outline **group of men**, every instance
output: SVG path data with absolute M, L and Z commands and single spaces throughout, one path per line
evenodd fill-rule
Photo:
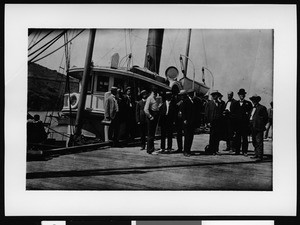
M 197 98 L 193 97 L 193 92 L 189 92 L 182 90 L 177 94 L 172 94 L 172 92 L 166 92 L 163 96 L 163 102 L 158 95 L 158 90 L 154 87 L 150 94 L 145 90 L 140 91 L 141 100 L 132 105 L 132 110 L 134 107 L 135 115 L 130 113 L 131 118 L 135 117 L 135 121 L 139 128 L 139 133 L 141 137 L 141 150 L 146 149 L 148 154 L 167 153 L 183 153 L 183 155 L 189 157 L 191 154 L 191 148 L 193 141 L 194 133 L 196 126 L 196 121 L 200 116 L 197 110 Z M 204 114 L 206 123 L 210 129 L 210 133 L 209 144 L 206 149 L 206 153 L 214 155 L 218 154 L 220 141 L 225 140 L 227 144 L 226 150 L 234 152 L 238 155 L 242 152 L 246 157 L 248 153 L 248 137 L 250 133 L 252 137 L 252 141 L 255 151 L 253 158 L 259 160 L 263 160 L 263 145 L 264 133 L 266 125 L 269 121 L 266 107 L 259 104 L 261 97 L 256 94 L 249 98 L 252 102 L 245 100 L 246 92 L 243 88 L 238 91 L 239 100 L 233 99 L 233 92 L 228 92 L 228 99 L 226 103 L 222 100 L 222 94 L 216 90 L 211 92 L 212 100 L 206 102 Z M 108 98 L 105 104 L 105 117 L 111 121 L 111 131 L 114 144 L 118 144 L 118 134 L 120 127 L 119 119 L 120 115 L 120 103 L 116 97 L 117 93 L 117 88 L 111 87 L 111 94 Z M 161 137 L 160 150 L 155 152 L 154 143 L 156 130 L 159 123 Z M 172 145 L 174 130 L 175 128 L 178 150 L 172 151 Z M 127 123 L 135 123 L 132 119 L 127 118 Z
M 222 94 L 217 91 L 211 91 L 212 100 L 208 102 L 205 111 L 206 119 L 210 127 L 210 137 L 208 151 L 209 153 L 214 155 L 218 153 L 220 140 L 226 140 L 227 148 L 224 150 L 235 152 L 236 156 L 242 152 L 243 156 L 248 156 L 248 137 L 250 133 L 252 138 L 252 143 L 254 147 L 254 154 L 253 158 L 259 161 L 263 160 L 263 151 L 264 131 L 266 130 L 266 126 L 269 121 L 268 113 L 266 107 L 260 104 L 261 97 L 256 94 L 250 97 L 251 102 L 245 99 L 246 92 L 243 88 L 238 91 L 239 100 L 235 100 L 233 97 L 233 92 L 228 92 L 228 101 L 225 103 L 222 99 Z

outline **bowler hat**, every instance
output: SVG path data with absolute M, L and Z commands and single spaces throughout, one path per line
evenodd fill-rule
M 259 102 L 260 100 L 261 102 L 261 97 L 256 94 L 253 95 L 253 96 L 249 98 L 252 102 L 254 100 L 255 102 L 255 100 Z
M 237 94 L 240 95 L 244 95 L 248 92 L 245 92 L 245 89 L 241 88 Z
M 211 95 L 219 95 L 220 97 L 221 93 L 217 90 L 212 90 L 211 93 Z

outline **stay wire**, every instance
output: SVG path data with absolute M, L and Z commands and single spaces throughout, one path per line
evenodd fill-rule
M 201 30 L 202 39 L 202 43 L 204 52 L 205 62 L 205 66 L 208 67 L 207 58 L 206 54 L 206 50 L 204 41 L 204 37 L 203 30 Z
M 63 35 L 65 31 L 64 31 L 58 35 L 54 38 L 45 44 L 35 51 L 29 54 L 28 57 L 29 57 L 42 49 L 47 46 L 50 47 L 47 45 L 51 45 L 50 46 Z
M 28 46 L 29 49 L 30 46 L 33 42 L 39 32 L 35 33 Z
M 30 48 L 29 46 L 28 52 L 30 50 L 39 43 L 53 32 L 53 30 L 52 30 L 48 33 L 38 41 L 31 46 Z
M 45 58 L 52 54 L 60 49 L 73 40 L 85 30 L 83 30 L 80 32 L 70 40 L 69 39 L 68 43 L 66 43 L 55 50 L 40 58 L 32 62 L 35 62 L 40 61 L 40 60 Z

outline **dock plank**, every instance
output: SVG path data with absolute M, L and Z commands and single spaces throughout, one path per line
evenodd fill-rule
M 252 158 L 240 155 L 236 156 L 220 150 L 220 155 L 214 156 L 208 155 L 204 155 L 204 148 L 208 142 L 208 134 L 202 134 L 200 135 L 195 135 L 192 150 L 194 154 L 190 157 L 185 157 L 181 154 L 167 154 L 149 155 L 144 151 L 140 151 L 138 147 L 116 148 L 101 148 L 97 150 L 88 151 L 74 154 L 62 155 L 47 161 L 33 161 L 27 162 L 27 175 L 26 186 L 27 190 L 141 190 L 261 190 L 272 191 L 272 141 L 265 142 L 265 160 L 262 162 L 255 162 Z M 253 154 L 253 147 L 249 143 L 249 155 Z M 221 141 L 220 149 L 224 149 L 225 143 Z M 160 142 L 156 141 L 156 147 L 158 147 Z M 176 148 L 175 140 L 173 142 Z

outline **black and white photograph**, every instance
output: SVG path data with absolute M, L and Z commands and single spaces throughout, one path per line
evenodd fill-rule
M 127 29 L 28 29 L 28 88 L 27 155 L 26 190 L 250 190 L 272 191 L 273 53 L 273 39 L 274 31 L 270 29 Z
M 241 5 L 226 6 L 156 5 L 42 5 L 6 5 L 5 104 L 6 125 L 5 164 L 6 212 L 11 215 L 165 215 L 295 215 L 296 206 L 296 149 L 295 145 L 296 85 L 296 32 L 295 7 L 272 5 L 267 6 Z M 18 23 L 13 18 L 17 13 L 33 14 Z M 235 207 L 226 207 L 229 201 Z M 154 12 L 155 18 L 146 17 Z M 23 207 L 29 202 L 33 207 Z M 126 206 L 129 200 L 132 207 Z M 78 209 L 78 203 L 84 210 Z

